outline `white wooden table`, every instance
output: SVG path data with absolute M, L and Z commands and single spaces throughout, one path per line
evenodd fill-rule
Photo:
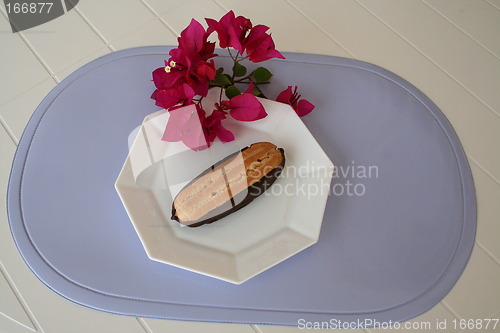
M 22 260 L 10 235 L 5 208 L 5 195 L 12 158 L 24 127 L 37 105 L 54 86 L 78 67 L 101 55 L 124 48 L 147 45 L 175 45 L 177 36 L 193 17 L 201 21 L 205 17 L 219 18 L 230 9 L 249 18 L 254 22 L 269 25 L 278 49 L 284 51 L 325 54 L 348 57 L 370 62 L 386 68 L 405 78 L 424 92 L 440 107 L 454 127 L 467 153 L 475 181 L 478 203 L 478 232 L 472 257 L 462 277 L 447 297 L 430 311 L 408 323 L 417 329 L 400 331 L 421 332 L 428 321 L 435 330 L 436 320 L 447 320 L 449 333 L 453 331 L 452 320 L 500 317 L 500 168 L 500 0 L 198 0 L 81 0 L 76 8 L 61 17 L 40 26 L 15 34 L 11 32 L 4 5 L 0 7 L 0 252 L 0 332 L 132 332 L 256 332 L 273 333 L 299 331 L 298 328 L 251 325 L 196 323 L 126 317 L 102 313 L 75 305 L 52 292 L 36 278 Z M 381 330 L 371 329 L 365 332 L 375 332 Z

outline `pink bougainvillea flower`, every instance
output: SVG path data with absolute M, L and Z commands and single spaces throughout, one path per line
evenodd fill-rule
M 300 99 L 301 95 L 297 91 L 298 87 L 295 86 L 292 92 L 292 86 L 288 86 L 288 88 L 281 92 L 276 99 L 276 101 L 287 104 L 291 105 L 293 109 L 294 109 L 298 116 L 302 117 L 310 113 L 315 107 L 312 103 L 304 99 Z
M 153 73 L 153 80 L 157 90 L 151 97 L 156 100 L 156 104 L 165 108 L 171 107 L 176 100 L 183 105 L 187 104 L 184 100 L 192 95 L 191 89 L 196 95 L 207 96 L 210 81 L 215 77 L 216 73 L 214 61 L 208 59 L 215 56 L 214 52 L 215 44 L 207 41 L 208 34 L 199 22 L 192 20 L 189 26 L 183 31 L 178 39 L 179 47 L 169 52 L 171 58 L 165 62 L 165 67 L 158 68 Z M 184 86 L 189 85 L 191 91 Z
M 200 61 L 194 66 L 189 69 L 187 78 L 187 83 L 192 87 L 196 94 L 203 96 L 207 96 L 209 86 L 209 82 L 215 78 L 216 72 L 215 65 L 213 60 L 209 61 L 211 62 Z
M 221 121 L 226 118 L 226 113 L 219 109 L 215 109 L 210 116 L 206 117 L 204 124 L 210 143 L 214 141 L 215 137 L 217 137 L 223 142 L 229 142 L 235 140 L 234 134 L 223 126 Z
M 155 90 L 152 95 L 151 98 L 155 100 L 157 106 L 167 109 L 173 106 L 180 105 L 187 105 L 192 103 L 192 99 L 195 95 L 194 91 L 188 84 L 183 84 L 172 88 L 160 89 Z
M 211 62 L 205 62 L 203 61 L 198 63 L 196 67 L 195 72 L 196 77 L 201 78 L 205 78 L 209 80 L 212 80 L 215 76 L 216 75 L 215 64 L 213 60 L 209 61 Z
M 175 59 L 180 59 L 179 63 L 172 58 L 167 62 L 167 66 L 156 69 L 152 74 L 154 83 L 157 88 L 161 90 L 166 89 L 172 89 L 177 90 L 181 86 L 187 84 L 197 95 L 206 96 L 208 92 L 209 82 L 215 77 L 216 73 L 214 61 L 212 59 L 208 62 L 198 59 L 191 60 L 187 57 L 182 58 L 178 57 Z M 152 98 L 156 100 L 156 94 L 153 94 Z
M 193 112 L 190 118 L 184 125 L 181 130 L 182 134 L 182 139 L 183 143 L 194 151 L 198 151 L 206 149 L 210 146 L 211 142 L 210 142 L 205 129 L 203 123 L 205 116 L 205 111 L 200 107 L 196 104 L 196 112 Z
M 172 142 L 182 141 L 189 148 L 196 151 L 203 150 L 209 147 L 211 142 L 210 142 L 203 124 L 205 120 L 205 111 L 198 106 L 193 104 L 193 105 L 175 109 L 169 112 L 170 115 L 162 140 Z
M 173 142 L 182 141 L 182 130 L 184 126 L 188 121 L 191 117 L 196 108 L 194 104 L 191 105 L 174 109 L 169 111 L 169 117 L 166 128 L 163 135 L 162 140 L 164 141 Z
M 249 60 L 256 63 L 268 60 L 272 58 L 276 58 L 285 59 L 285 58 L 279 51 L 275 49 L 275 45 L 271 35 L 266 33 L 269 27 L 262 25 L 257 25 L 251 29 L 246 41 L 245 48 Z
M 178 39 L 178 47 L 170 50 L 170 57 L 164 66 L 153 71 L 152 76 L 156 89 L 151 96 L 158 105 L 168 110 L 170 116 L 162 140 L 172 142 L 182 142 L 191 149 L 197 151 L 209 148 L 217 137 L 222 143 L 235 140 L 234 134 L 222 125 L 229 114 L 233 119 L 240 121 L 255 121 L 268 116 L 257 96 L 263 93 L 253 82 L 265 83 L 267 74 L 261 69 L 245 77 L 246 67 L 236 65 L 241 61 L 247 59 L 252 62 L 256 63 L 275 58 L 285 59 L 276 48 L 268 27 L 264 25 L 253 26 L 250 20 L 242 16 L 235 16 L 234 11 L 230 11 L 219 20 L 207 19 L 208 29 L 204 28 L 199 22 L 193 19 L 181 33 Z M 236 83 L 249 83 L 246 91 L 228 100 L 215 103 L 215 108 L 208 117 L 202 106 L 202 98 L 208 95 L 209 87 L 216 86 L 226 89 Z M 233 57 L 233 76 L 224 74 L 224 70 L 217 72 L 213 58 L 216 44 L 207 40 L 213 31 L 218 34 L 220 48 L 233 48 L 239 52 Z M 311 112 L 314 106 L 306 100 L 301 100 L 297 90 L 290 86 L 278 95 L 277 101 L 290 104 L 299 116 L 303 116 Z M 223 78 L 216 80 L 217 74 Z
M 213 60 L 208 61 L 203 58 L 203 56 L 196 52 L 189 52 L 179 48 L 171 50 L 170 53 L 171 57 L 164 71 L 169 73 L 171 75 L 167 79 L 175 80 L 179 83 L 187 82 L 194 90 L 197 95 L 206 96 L 208 91 L 209 82 L 215 77 L 215 65 Z
M 243 54 L 246 34 L 251 29 L 252 25 L 250 20 L 242 16 L 235 17 L 235 13 L 231 10 L 218 21 L 211 19 L 205 19 L 209 27 L 207 31 L 211 33 L 215 30 L 218 34 L 219 44 L 221 48 L 233 47 L 234 49 L 238 50 L 240 54 Z
M 181 69 L 172 70 L 170 65 L 169 67 L 169 62 L 165 61 L 165 67 L 161 67 L 154 70 L 152 74 L 154 83 L 157 89 L 163 89 L 170 88 L 177 85 L 180 85 L 186 82 L 186 73 L 180 70 Z
M 215 43 L 207 41 L 209 34 L 198 21 L 192 19 L 188 27 L 182 31 L 178 40 L 178 48 L 184 51 L 188 56 L 194 54 L 198 55 L 201 59 L 205 61 L 215 56 L 214 51 L 215 47 Z
M 222 102 L 222 106 L 230 110 L 229 112 L 232 117 L 237 120 L 242 121 L 253 121 L 261 119 L 266 117 L 267 113 L 262 105 L 255 96 L 249 93 L 244 93 L 234 97 L 227 101 Z

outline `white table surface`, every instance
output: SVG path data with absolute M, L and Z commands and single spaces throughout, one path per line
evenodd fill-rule
M 449 333 L 455 331 L 450 327 L 453 319 L 499 318 L 500 314 L 500 154 L 500 0 L 208 0 L 81 0 L 75 9 L 46 24 L 15 34 L 11 32 L 3 2 L 0 8 L 0 242 L 0 332 L 95 332 L 153 333 L 162 332 L 254 332 L 275 333 L 301 331 L 297 328 L 255 325 L 214 324 L 145 319 L 112 315 L 84 308 L 62 298 L 51 291 L 34 276 L 22 260 L 13 242 L 7 222 L 5 196 L 9 172 L 17 143 L 32 112 L 50 89 L 78 67 L 99 56 L 119 49 L 148 45 L 175 45 L 177 36 L 193 17 L 201 21 L 205 17 L 220 18 L 229 8 L 255 22 L 269 25 L 278 49 L 284 51 L 337 55 L 367 61 L 389 69 L 414 84 L 437 104 L 452 123 L 466 151 L 475 181 L 478 203 L 478 231 L 471 259 L 463 275 L 449 294 L 430 311 L 406 324 L 420 329 L 400 329 L 406 332 L 423 332 L 422 326 L 429 322 L 434 331 L 437 320 L 447 320 Z M 500 323 L 495 330 L 480 330 L 500 332 Z M 371 329 L 363 332 L 377 332 L 383 330 Z

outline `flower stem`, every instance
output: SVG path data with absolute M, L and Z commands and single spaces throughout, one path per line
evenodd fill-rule
M 265 97 L 265 95 L 255 82 L 251 79 L 249 80 L 254 83 L 254 87 L 259 91 L 259 93 L 261 96 L 262 97 L 266 99 L 268 99 L 266 95 Z M 265 84 L 266 84 L 266 83 L 262 83 Z M 268 83 L 270 82 L 266 82 Z
M 246 78 L 239 79 L 234 81 L 234 83 L 249 83 L 253 81 L 248 77 L 244 77 Z M 266 81 L 268 82 L 262 82 L 258 84 L 269 84 L 272 82 Z M 255 85 L 255 82 L 254 83 Z
M 226 48 L 231 58 L 234 62 L 236 61 L 231 52 L 228 46 L 227 48 Z
M 231 78 L 231 84 L 234 84 L 234 80 L 235 76 L 234 67 L 238 61 L 237 59 L 239 54 L 239 51 L 236 56 L 236 57 L 233 56 L 228 46 L 227 48 L 226 48 L 230 56 L 233 61 L 232 73 Z
M 197 105 L 198 103 L 198 106 L 202 108 L 202 104 L 203 96 L 202 96 L 198 99 L 193 98 L 192 101 L 196 103 Z

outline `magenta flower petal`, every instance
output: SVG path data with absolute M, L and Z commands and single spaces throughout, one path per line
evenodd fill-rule
M 289 85 L 288 88 L 281 92 L 276 99 L 276 101 L 287 104 L 289 104 L 293 94 L 291 85 L 290 87 Z
M 157 106 L 167 109 L 171 107 L 179 104 L 184 105 L 190 104 L 192 99 L 195 94 L 194 90 L 187 84 L 183 84 L 172 88 L 164 89 L 158 89 L 152 94 L 151 98 L 155 100 Z
M 157 89 L 151 98 L 156 100 L 157 105 L 166 108 L 179 104 L 186 104 L 191 101 L 192 97 L 196 94 L 203 96 L 207 95 L 210 82 L 216 75 L 214 60 L 208 61 L 209 58 L 215 56 L 214 51 L 215 44 L 207 41 L 208 35 L 202 25 L 195 20 L 192 20 L 188 27 L 184 29 L 178 39 L 179 47 L 169 51 L 171 58 L 165 62 L 165 67 L 158 68 L 152 74 L 154 83 Z
M 260 62 L 274 58 L 279 58 L 284 59 L 284 56 L 280 52 L 275 49 L 275 45 L 271 35 L 265 32 L 270 28 L 264 25 L 263 25 L 257 25 L 251 29 L 246 41 L 245 45 L 245 49 L 250 61 L 255 62 Z
M 247 41 L 249 43 L 259 39 L 260 38 L 266 35 L 266 31 L 269 30 L 269 27 L 264 25 L 259 24 L 259 25 L 254 26 L 250 31 Z
M 206 136 L 206 134 L 202 125 L 202 121 L 199 116 L 197 112 L 193 112 L 189 119 L 184 125 L 181 130 L 182 134 L 182 140 L 184 144 L 193 150 L 196 151 L 204 150 L 210 146 L 210 144 Z
M 167 109 L 175 105 L 179 104 L 180 100 L 178 97 L 172 95 L 169 89 L 156 89 L 150 97 L 156 101 L 155 105 Z
M 209 18 L 205 18 L 205 20 L 208 26 L 207 33 L 210 34 L 215 31 L 217 31 L 218 25 L 219 24 L 216 20 Z M 221 39 L 220 36 L 219 39 Z
M 188 27 L 182 31 L 180 37 L 178 38 L 179 48 L 180 49 L 188 53 L 199 54 L 205 60 L 213 56 L 213 51 L 216 44 L 207 42 L 208 33 L 198 21 L 192 19 Z
M 153 71 L 152 75 L 154 84 L 155 84 L 156 88 L 161 89 L 171 88 L 172 87 L 186 82 L 185 78 L 185 74 L 180 71 L 172 71 L 168 74 L 165 70 L 165 67 L 160 67 Z
M 304 99 L 298 101 L 296 112 L 299 116 L 300 117 L 302 117 L 310 113 L 315 107 L 313 104 L 308 101 Z
M 235 140 L 234 134 L 222 126 L 221 121 L 226 118 L 226 113 L 219 109 L 215 109 L 210 116 L 206 117 L 203 125 L 206 130 L 208 138 L 210 143 L 217 137 L 223 142 L 229 142 Z
M 166 74 L 164 67 L 160 67 L 162 68 L 158 68 L 152 72 L 153 81 L 157 89 L 162 89 L 167 88 L 170 83 Z
M 276 99 L 276 101 L 283 103 L 288 104 L 294 109 L 298 116 L 302 117 L 310 113 L 315 107 L 313 104 L 306 100 L 301 100 L 301 95 L 299 95 L 297 91 L 298 87 L 296 85 L 292 91 L 292 86 L 288 86 L 285 90 L 280 93 Z
M 208 128 L 213 126 L 217 123 L 218 123 L 222 122 L 220 121 L 226 118 L 226 113 L 223 111 L 216 109 L 215 109 L 210 116 L 207 117 L 205 121 L 204 126 Z
M 222 48 L 232 47 L 237 50 L 238 50 L 241 55 L 244 51 L 244 44 L 246 41 L 246 35 L 252 26 L 251 21 L 243 16 L 234 17 L 236 16 L 232 10 L 227 13 L 218 21 L 211 19 L 206 19 L 208 26 L 208 33 L 217 32 L 220 46 Z
M 223 126 L 220 122 L 216 124 L 213 127 L 215 133 L 220 140 L 225 143 L 228 142 L 235 140 L 235 138 L 234 134 L 230 131 L 223 127 Z
M 164 133 L 162 139 L 163 141 L 174 142 L 181 141 L 188 147 L 193 150 L 197 151 L 205 149 L 209 147 L 211 143 L 215 138 L 215 133 L 209 135 L 207 130 L 204 125 L 205 119 L 205 111 L 198 106 L 193 104 L 187 107 L 182 107 L 169 111 L 170 116 Z
M 200 23 L 193 18 L 190 23 L 186 29 L 182 31 L 179 40 L 179 48 L 187 51 L 196 52 L 203 47 L 203 41 L 206 31 Z
M 162 140 L 170 142 L 176 142 L 182 140 L 182 129 L 187 122 L 190 118 L 196 106 L 192 105 L 191 106 L 179 108 L 171 111 L 169 111 L 169 117 L 166 128 L 163 135 Z
M 262 104 L 258 101 L 256 97 L 248 93 L 244 93 L 229 99 L 230 115 L 235 119 L 241 121 L 253 121 L 264 118 L 267 114 Z
M 214 61 L 213 60 L 209 62 L 200 62 L 197 67 L 196 70 L 198 76 L 201 77 L 205 77 L 209 80 L 213 80 L 216 74 L 216 73 Z

